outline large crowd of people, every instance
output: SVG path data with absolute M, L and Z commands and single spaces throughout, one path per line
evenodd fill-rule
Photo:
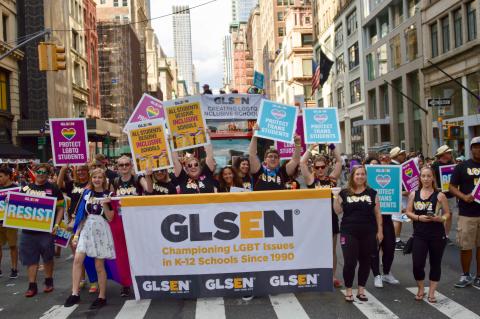
M 371 269 L 375 287 L 382 288 L 384 283 L 400 284 L 391 271 L 396 250 L 412 250 L 412 275 L 419 289 L 414 299 L 423 301 L 425 294 L 425 267 L 427 256 L 430 264 L 428 302 L 436 303 L 435 290 L 441 277 L 442 255 L 447 244 L 452 243 L 449 238 L 453 216 L 459 219 L 456 240 L 460 250 L 461 278 L 454 286 L 460 288 L 472 285 L 480 289 L 480 204 L 473 199 L 472 192 L 480 179 L 480 137 L 473 138 L 470 143 L 471 159 L 453 158 L 453 150 L 445 145 L 438 148 L 434 158 L 425 158 L 417 153 L 408 153 L 398 147 L 393 148 L 390 152 L 349 159 L 340 154 L 336 146 L 332 144 L 327 147 L 311 146 L 301 155 L 300 136 L 295 136 L 294 142 L 295 150 L 291 159 L 282 164 L 279 151 L 272 147 L 268 148 L 261 159 L 257 156 L 258 144 L 257 137 L 252 137 L 247 156 L 236 157 L 230 165 L 217 168 L 212 145 L 205 146 L 203 159 L 194 154 L 173 152 L 173 169 L 154 171 L 147 169 L 146 174 L 139 176 L 134 173 L 132 159 L 127 156 L 120 156 L 113 165 L 102 154 L 98 154 L 88 165 L 56 168 L 44 163 L 33 165 L 0 167 L 0 190 L 18 186 L 23 193 L 35 195 L 55 197 L 57 201 L 54 233 L 64 219 L 74 232 L 70 247 L 73 253 L 72 278 L 72 292 L 64 304 L 68 307 L 80 302 L 80 292 L 85 283 L 84 259 L 88 257 L 94 259 L 98 282 L 91 283 L 90 292 L 99 294 L 91 306 L 92 310 L 106 305 L 107 277 L 104 264 L 105 259 L 115 258 L 114 244 L 108 223 L 112 218 L 113 211 L 110 201 L 111 197 L 209 193 L 239 191 L 261 191 L 294 190 L 304 188 L 332 188 L 333 282 L 335 287 L 346 287 L 346 302 L 354 301 L 353 284 L 357 267 L 358 288 L 356 298 L 363 301 L 369 300 L 364 291 Z M 37 274 L 41 267 L 45 274 L 43 291 L 48 294 L 54 290 L 54 260 L 56 254 L 52 235 L 44 232 L 7 228 L 0 225 L 0 246 L 9 245 L 11 265 L 10 278 L 18 278 L 18 258 L 26 268 L 28 286 L 24 297 L 33 297 L 38 293 Z M 399 165 L 413 157 L 420 169 L 420 187 L 412 193 L 403 192 L 402 212 L 392 215 L 381 214 L 378 193 L 367 184 L 365 165 Z M 456 163 L 448 192 L 440 192 L 439 167 Z M 343 284 L 337 275 L 336 247 L 339 240 L 343 255 Z M 413 233 L 407 244 L 399 240 L 404 222 L 413 222 Z M 476 261 L 476 276 L 471 273 L 470 264 L 475 255 Z M 130 296 L 130 287 L 121 287 L 121 296 Z

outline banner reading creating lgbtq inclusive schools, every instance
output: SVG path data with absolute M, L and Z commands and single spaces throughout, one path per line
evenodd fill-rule
M 135 109 L 126 124 L 123 130 L 126 133 L 128 133 L 128 129 L 130 125 L 135 123 L 140 122 L 157 119 L 164 119 L 165 115 L 164 114 L 163 106 L 161 101 L 145 93 L 137 104 Z
M 73 165 L 81 165 L 88 162 L 89 152 L 86 119 L 84 118 L 73 118 L 71 119 L 66 118 L 62 119 L 50 119 L 50 131 L 53 161 L 55 166 L 64 166 L 68 164 Z
M 51 232 L 54 223 L 56 203 L 56 198 L 33 195 L 29 195 L 17 192 L 10 192 L 7 196 L 7 207 L 5 212 L 4 223 L 5 227 L 25 229 L 43 232 Z
M 255 136 L 277 141 L 288 143 L 293 143 L 294 133 L 296 129 L 296 123 L 298 112 L 298 107 L 286 105 L 267 100 L 262 100 L 259 111 L 257 123 L 260 129 L 255 131 Z
M 303 113 L 305 136 L 305 144 L 330 143 L 341 143 L 341 136 L 338 118 L 338 112 L 337 108 L 304 108 Z
M 172 167 L 173 163 L 166 134 L 165 124 L 163 118 L 151 121 L 137 123 L 136 128 L 134 128 L 135 125 L 129 127 L 128 136 L 131 151 L 134 164 L 136 174 L 145 173 L 148 167 L 154 171 L 166 168 Z
M 414 159 L 410 159 L 401 165 L 402 169 L 402 183 L 404 187 L 407 192 L 411 192 L 417 190 L 419 186 L 420 178 L 420 172 L 416 163 Z
M 164 105 L 167 119 L 167 123 L 171 138 L 172 151 L 184 150 L 203 146 L 210 143 L 209 137 L 207 133 L 207 128 L 201 105 L 201 97 L 197 96 L 193 97 L 188 97 L 176 100 L 166 101 Z
M 158 196 L 121 198 L 122 215 L 133 283 L 136 299 L 172 298 L 191 298 L 221 296 L 263 295 L 289 292 L 332 291 L 332 274 L 331 190 L 300 190 L 295 192 L 289 191 Z
M 439 167 L 440 175 L 441 188 L 442 192 L 448 192 L 450 183 L 451 177 L 453 174 L 454 168 L 456 167 L 456 163 L 451 165 L 447 165 Z
M 378 195 L 382 214 L 387 214 L 400 213 L 402 208 L 401 205 L 402 198 L 401 175 L 401 167 L 397 165 L 366 165 L 367 178 L 367 182 L 369 186 L 376 190 Z
M 9 192 L 16 192 L 20 191 L 20 187 L 11 187 L 13 188 L 1 189 L 0 192 L 0 221 L 3 221 L 6 209 L 6 199 Z
M 234 94 L 214 95 L 206 94 L 201 96 L 203 113 L 206 120 L 250 120 L 257 119 L 259 107 L 263 96 L 255 94 Z
M 276 141 L 275 144 L 276 149 L 279 151 L 280 159 L 291 159 L 293 155 L 295 149 L 295 145 L 290 143 L 287 143 Z M 301 138 L 301 155 L 303 155 L 307 148 L 306 149 L 306 144 L 304 143 L 304 139 L 303 120 L 301 115 L 297 117 L 296 132 Z

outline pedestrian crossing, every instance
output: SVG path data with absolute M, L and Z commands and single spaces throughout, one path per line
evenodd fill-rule
M 458 300 L 453 300 L 440 292 L 436 293 L 437 303 L 429 303 L 425 297 L 424 301 L 415 301 L 414 297 L 417 292 L 416 286 L 408 288 L 400 288 L 408 298 L 400 301 L 404 304 L 400 307 L 395 307 L 390 303 L 386 302 L 381 290 L 364 291 L 369 301 L 363 302 L 355 298 L 355 302 L 347 303 L 343 301 L 346 290 L 336 291 L 332 294 L 307 293 L 301 294 L 282 294 L 256 298 L 251 301 L 243 301 L 239 298 L 201 298 L 191 302 L 195 304 L 195 310 L 191 317 L 182 313 L 181 318 L 202 319 L 269 318 L 288 319 L 339 318 L 397 319 L 402 318 L 435 318 L 443 316 L 454 319 L 480 319 L 479 314 L 460 304 Z M 111 304 L 94 313 L 89 313 L 87 317 L 92 318 L 108 318 L 123 319 L 130 318 L 139 319 L 156 317 L 152 306 L 161 302 L 163 306 L 168 307 L 169 301 L 147 300 L 126 300 L 119 308 L 118 313 L 112 314 Z M 39 319 L 65 319 L 73 317 L 80 310 L 78 305 L 68 308 L 56 304 L 45 312 Z M 331 310 L 319 313 L 317 308 L 314 312 L 311 308 L 312 299 L 316 305 L 324 307 L 333 307 L 339 311 L 334 316 Z M 473 298 L 479 298 L 477 290 L 471 290 Z M 411 312 L 401 312 L 409 308 Z M 424 295 L 428 296 L 428 287 Z M 332 300 L 331 295 L 334 295 L 335 301 Z M 308 298 L 310 302 L 304 301 Z

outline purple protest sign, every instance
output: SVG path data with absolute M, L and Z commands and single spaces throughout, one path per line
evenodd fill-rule
M 5 209 L 7 204 L 6 203 L 6 199 L 8 195 L 9 192 L 16 192 L 20 191 L 20 187 L 11 187 L 13 188 L 9 188 L 0 190 L 0 223 L 2 220 L 3 222 Z
M 50 132 L 53 162 L 55 166 L 64 166 L 68 164 L 73 165 L 81 165 L 88 162 L 89 153 L 86 120 L 85 118 L 66 118 L 62 119 L 50 119 Z
M 403 186 L 407 192 L 411 192 L 417 190 L 419 186 L 420 178 L 420 172 L 416 163 L 414 159 L 412 159 L 402 164 L 402 182 Z
M 456 166 L 456 164 L 451 164 L 453 165 L 448 165 L 440 166 L 439 168 L 440 176 L 441 188 L 442 192 L 448 192 L 449 190 L 449 186 L 451 178 L 451 177 Z
M 474 189 L 472 193 L 473 196 L 475 201 L 476 202 L 480 204 L 480 182 L 479 182 Z
M 295 149 L 295 145 L 290 143 L 286 143 L 278 141 L 275 142 L 276 148 L 279 152 L 280 156 L 280 159 L 291 159 L 293 155 Z M 299 115 L 297 118 L 296 132 L 301 138 L 301 154 L 303 155 L 307 148 L 306 149 L 306 145 L 304 142 L 304 137 L 303 122 L 302 115 Z
M 158 119 L 164 119 L 165 117 L 163 106 L 161 101 L 145 93 L 137 104 L 135 109 L 127 122 L 125 126 L 124 131 L 126 134 L 128 131 L 128 125 L 149 120 Z

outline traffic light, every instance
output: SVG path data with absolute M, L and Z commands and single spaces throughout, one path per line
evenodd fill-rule
M 66 68 L 65 48 L 62 46 L 58 46 L 52 43 L 41 42 L 38 46 L 39 70 L 42 71 L 50 71 L 65 70 Z
M 49 63 L 50 62 L 49 55 L 50 44 L 48 43 L 41 42 L 38 46 L 38 50 L 39 70 L 41 71 L 45 71 L 50 70 Z
M 52 65 L 54 70 L 65 70 L 66 68 L 65 46 L 60 46 L 54 45 L 54 52 L 52 61 Z

